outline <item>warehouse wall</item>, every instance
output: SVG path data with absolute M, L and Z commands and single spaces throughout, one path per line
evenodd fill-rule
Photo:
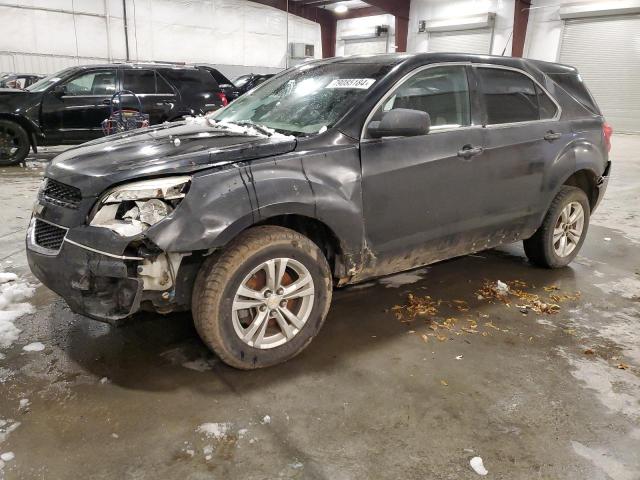
M 499 56 L 506 49 L 505 55 L 511 55 L 511 41 L 510 36 L 513 29 L 514 0 L 412 0 L 410 14 L 408 41 L 408 52 L 426 52 L 428 47 L 428 33 L 418 33 L 418 21 L 423 20 L 437 20 L 452 19 L 494 12 L 496 16 L 491 53 Z
M 316 57 L 321 58 L 320 26 L 316 23 L 291 15 L 276 9 L 255 4 L 246 0 L 127 0 L 130 59 L 140 61 L 202 62 L 220 65 L 222 71 L 232 76 L 252 71 L 273 72 L 285 68 L 287 44 L 287 22 L 290 42 L 314 43 Z M 2 27 L 0 38 L 0 71 L 17 71 L 27 73 L 51 73 L 67 66 L 110 61 L 123 61 L 126 57 L 122 0 L 0 0 L 0 23 Z
M 336 56 L 341 56 L 345 55 L 345 46 L 346 42 L 342 37 L 351 35 L 370 34 L 375 31 L 375 27 L 381 25 L 389 25 L 389 47 L 388 52 L 395 52 L 395 17 L 389 14 L 387 15 L 381 15 L 341 20 L 338 19 L 336 31 Z M 364 40 L 361 42 L 372 41 L 370 40 Z
M 598 0 L 579 2 L 572 0 L 532 0 L 532 7 L 530 11 L 524 53 L 526 57 L 549 61 L 556 61 L 560 46 L 563 22 L 560 17 L 560 9 L 564 6 L 578 6 L 586 12 L 590 12 L 594 15 L 615 13 L 616 9 L 620 9 L 619 13 L 624 13 L 624 9 L 640 8 L 640 0 Z

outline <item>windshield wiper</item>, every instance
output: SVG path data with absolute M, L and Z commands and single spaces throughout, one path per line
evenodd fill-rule
M 233 123 L 237 125 L 244 126 L 249 126 L 253 128 L 259 132 L 269 137 L 273 135 L 274 130 L 267 127 L 248 120 L 241 121 L 231 121 L 228 123 Z

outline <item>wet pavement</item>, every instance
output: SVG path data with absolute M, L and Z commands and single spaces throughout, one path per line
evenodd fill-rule
M 72 314 L 62 301 L 41 285 L 29 301 L 36 309 L 14 322 L 23 331 L 12 347 L 0 349 L 0 454 L 13 453 L 1 461 L 0 478 L 11 479 L 366 479 L 471 479 L 479 477 L 468 464 L 472 457 L 481 456 L 491 479 L 592 479 L 635 480 L 640 478 L 640 211 L 640 137 L 615 136 L 613 177 L 604 204 L 595 214 L 582 252 L 570 268 L 550 271 L 529 266 L 519 244 L 460 258 L 378 281 L 337 291 L 325 327 L 304 353 L 284 365 L 253 372 L 236 371 L 220 363 L 199 341 L 188 315 L 144 315 L 118 329 Z M 41 155 L 24 168 L 1 168 L 0 269 L 35 284 L 26 265 L 22 240 L 46 156 Z M 517 295 L 491 299 L 497 280 L 506 281 Z M 558 305 L 557 313 L 536 313 L 536 301 Z M 25 352 L 22 346 L 41 341 L 45 350 Z

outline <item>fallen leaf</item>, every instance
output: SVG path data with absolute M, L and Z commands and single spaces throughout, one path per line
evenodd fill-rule
M 596 353 L 591 349 L 585 349 L 583 353 L 586 355 L 593 355 Z
M 629 366 L 627 364 L 623 363 L 619 363 L 617 366 L 618 370 L 619 369 L 625 370 L 629 368 Z
M 428 336 L 424 334 L 421 335 L 422 340 L 426 343 L 428 343 Z
M 441 380 L 440 383 L 444 386 L 448 386 L 448 384 L 445 380 Z

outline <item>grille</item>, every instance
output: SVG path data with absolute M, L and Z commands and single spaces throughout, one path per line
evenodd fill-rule
M 36 219 L 34 233 L 34 242 L 40 247 L 51 250 L 59 250 L 66 234 L 67 229 Z
M 43 191 L 43 197 L 51 202 L 63 206 L 73 208 L 77 208 L 81 200 L 81 193 L 79 189 L 48 178 L 46 181 Z

